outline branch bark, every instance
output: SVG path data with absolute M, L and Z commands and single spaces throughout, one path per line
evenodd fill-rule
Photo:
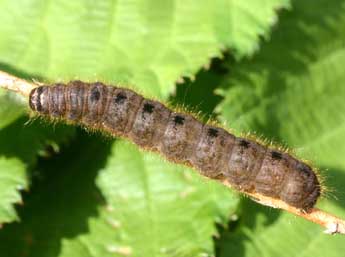
M 13 91 L 25 97 L 28 97 L 32 89 L 37 86 L 33 82 L 31 83 L 25 80 L 21 79 L 2 71 L 0 71 L 0 87 Z
M 283 201 L 268 197 L 255 193 L 245 193 L 248 195 L 254 200 L 264 205 L 285 210 L 297 216 L 304 218 L 325 228 L 325 233 L 332 234 L 345 234 L 345 220 L 339 218 L 331 214 L 316 208 L 310 210 L 310 212 L 306 213 L 287 204 Z M 0 87 L 13 91 L 27 98 L 29 97 L 31 90 L 37 86 L 35 82 L 29 82 L 11 75 L 7 73 L 0 71 Z M 225 180 L 220 181 L 225 185 L 231 188 L 231 185 Z
M 245 193 L 251 198 L 259 203 L 273 208 L 277 208 L 282 209 L 291 213 L 295 215 L 306 219 L 307 220 L 320 225 L 325 228 L 324 233 L 329 234 L 345 234 L 345 220 L 337 217 L 331 214 L 316 208 L 311 209 L 308 213 L 304 212 L 299 209 L 295 208 L 280 200 L 265 196 L 255 193 Z M 223 180 L 221 181 L 225 186 L 232 187 L 227 181 Z

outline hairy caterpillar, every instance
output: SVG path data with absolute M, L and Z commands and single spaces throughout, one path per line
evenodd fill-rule
M 320 184 L 316 175 L 310 166 L 286 153 L 278 150 L 271 149 L 252 140 L 236 137 L 225 130 L 221 128 L 202 123 L 191 115 L 172 111 L 161 103 L 157 101 L 146 99 L 142 96 L 129 89 L 107 86 L 101 83 L 86 83 L 79 81 L 73 81 L 68 84 L 56 84 L 49 86 L 39 86 L 31 91 L 29 99 L 30 108 L 41 115 L 58 118 L 80 123 L 88 127 L 108 132 L 115 136 L 120 136 L 128 138 L 141 147 L 162 153 L 168 159 L 180 163 L 188 164 L 196 168 L 203 175 L 215 179 L 224 178 L 236 189 L 245 193 L 255 193 L 281 200 L 306 212 L 314 206 L 320 194 Z

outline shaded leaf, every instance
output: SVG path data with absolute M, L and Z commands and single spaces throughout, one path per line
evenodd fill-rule
M 75 129 L 72 127 L 62 124 L 50 124 L 42 120 L 31 120 L 27 117 L 21 117 L 20 119 L 0 130 L 0 155 L 19 158 L 29 166 L 32 166 L 36 163 L 37 155 L 41 155 L 44 157 L 48 157 L 52 154 L 59 152 L 59 144 L 67 143 L 74 135 Z
M 21 197 L 18 191 L 27 188 L 28 184 L 26 177 L 25 168 L 22 162 L 14 158 L 9 159 L 0 157 L 0 224 L 18 219 L 17 215 L 12 204 L 16 203 L 21 202 Z
M 225 99 L 218 109 L 223 120 L 227 120 L 234 127 L 242 131 L 254 131 L 265 136 L 285 143 L 296 150 L 299 156 L 313 160 L 316 166 L 319 166 L 328 180 L 325 182 L 335 188 L 335 193 L 329 193 L 317 205 L 329 212 L 345 217 L 343 187 L 345 180 L 345 162 L 343 157 L 345 140 L 345 87 L 341 84 L 345 79 L 343 69 L 345 57 L 344 31 L 345 21 L 343 14 L 345 10 L 345 1 L 333 1 L 319 0 L 314 3 L 311 9 L 309 1 L 294 1 L 294 11 L 282 14 L 279 29 L 272 34 L 272 42 L 263 45 L 262 50 L 253 60 L 243 61 L 235 68 L 221 92 Z M 341 236 L 331 237 L 323 234 L 320 227 L 286 213 L 280 214 L 275 211 L 245 203 L 243 209 L 243 216 L 236 231 L 229 231 L 220 245 L 220 256 L 259 256 L 342 256 L 344 248 Z M 338 200 L 334 199 L 332 195 L 337 196 Z
M 4 128 L 5 127 L 16 120 L 17 119 L 25 112 L 25 104 L 19 96 L 14 93 L 5 91 L 4 89 L 0 89 L 0 118 L 1 116 L 0 123 L 0 129 Z
M 239 199 L 226 188 L 202 178 L 189 169 L 164 162 L 157 155 L 141 153 L 135 146 L 124 142 L 118 142 L 113 145 L 109 156 L 110 144 L 95 137 L 83 136 L 61 155 L 51 160 L 46 160 L 40 166 L 46 175 L 43 180 L 33 188 L 33 192 L 27 196 L 25 209 L 21 210 L 21 217 L 25 222 L 21 224 L 10 224 L 0 231 L 0 251 L 10 257 L 22 254 L 29 256 L 107 256 L 121 255 L 142 256 L 200 256 L 213 253 L 213 244 L 212 235 L 216 235 L 215 222 L 223 224 L 236 208 Z M 94 179 L 98 172 L 97 188 L 94 183 Z
M 88 218 L 98 216 L 98 208 L 104 204 L 104 200 L 95 186 L 95 178 L 99 169 L 104 167 L 106 159 L 111 145 L 94 136 L 90 137 L 84 136 L 84 137 L 71 140 L 69 147 L 65 148 L 62 155 L 54 155 L 50 158 L 40 158 L 37 167 L 37 175 L 32 177 L 33 180 L 30 192 L 24 195 L 24 206 L 18 209 L 22 222 L 7 224 L 0 230 L 0 253 L 4 256 L 58 256 L 60 251 L 62 238 L 73 238 L 80 234 L 88 233 Z
M 102 210 L 101 219 L 94 219 L 90 221 L 90 233 L 65 242 L 60 256 L 110 256 L 114 254 L 136 256 L 202 256 L 202 254 L 212 254 L 213 250 L 212 236 L 216 234 L 215 222 L 224 223 L 237 206 L 237 199 L 229 190 L 216 183 L 202 179 L 197 175 L 189 170 L 172 164 L 165 163 L 153 154 L 144 154 L 128 143 L 116 143 L 113 152 L 105 168 L 98 177 L 97 184 L 104 196 L 108 206 Z M 93 254 L 85 250 L 79 251 L 86 247 L 93 250 Z
M 74 129 L 61 125 L 55 127 L 46 124 L 46 127 L 42 127 L 36 122 L 25 125 L 29 118 L 19 118 L 17 121 L 1 129 L 0 130 L 0 165 L 0 197 L 0 224 L 10 222 L 18 219 L 13 206 L 9 204 L 21 202 L 21 198 L 18 190 L 23 189 L 28 187 L 31 174 L 30 170 L 34 167 L 38 155 L 47 158 L 59 151 L 58 144 L 62 144 L 68 141 L 74 134 Z

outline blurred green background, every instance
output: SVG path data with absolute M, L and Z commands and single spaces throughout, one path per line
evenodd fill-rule
M 144 95 L 177 105 L 183 105 L 207 118 L 214 117 L 238 133 L 249 132 L 288 146 L 296 151 L 299 156 L 310 160 L 320 169 L 330 190 L 318 203 L 318 207 L 345 218 L 345 88 L 342 84 L 345 78 L 345 0 L 213 0 L 102 0 L 98 1 L 84 0 L 0 0 L 0 69 L 23 78 L 46 82 L 67 81 L 74 79 L 132 86 Z M 200 176 L 194 171 L 182 166 L 169 163 L 157 155 L 145 152 L 130 143 L 117 139 L 112 139 L 74 127 L 36 120 L 29 122 L 26 103 L 13 94 L 0 90 L 0 230 L 0 256 L 71 257 L 129 256 L 140 257 L 165 256 L 216 257 L 239 256 L 344 256 L 345 237 L 324 235 L 321 227 L 284 212 L 259 205 L 218 184 Z

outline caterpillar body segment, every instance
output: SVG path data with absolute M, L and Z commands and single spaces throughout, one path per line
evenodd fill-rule
M 148 99 L 129 89 L 107 86 L 101 83 L 86 83 L 79 81 L 72 81 L 66 85 L 56 84 L 49 86 L 39 86 L 31 91 L 29 102 L 30 108 L 35 112 L 41 115 L 76 122 L 91 128 L 102 130 L 115 136 L 124 136 L 143 148 L 159 152 L 168 159 L 179 163 L 188 164 L 196 168 L 203 175 L 215 179 L 220 178 L 225 179 L 236 189 L 245 193 L 256 193 L 281 200 L 294 207 L 307 211 L 313 207 L 320 195 L 320 184 L 316 175 L 312 168 L 303 162 L 282 151 L 272 149 L 253 140 L 236 137 L 225 130 L 221 128 L 202 123 L 191 115 L 173 111 L 160 102 Z

